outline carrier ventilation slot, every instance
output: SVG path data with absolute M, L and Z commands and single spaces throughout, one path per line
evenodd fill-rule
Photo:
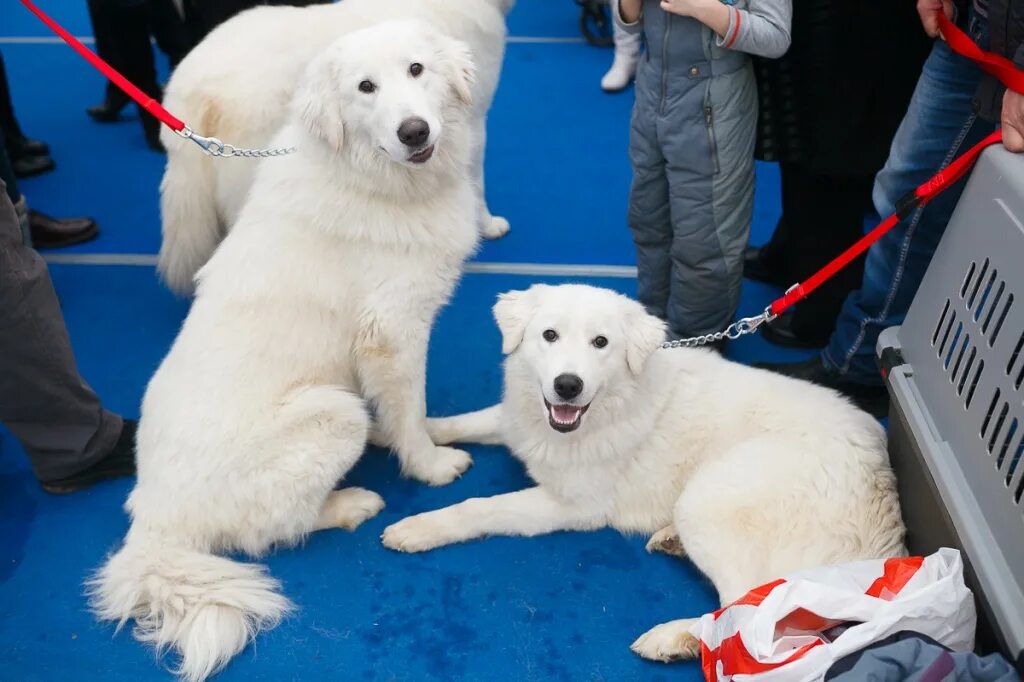
M 1009 412 L 1009 403 L 1004 402 L 1001 409 L 997 420 L 991 432 L 991 436 L 988 442 L 988 450 L 989 454 L 993 454 L 997 442 L 1001 433 L 1003 425 Z
M 990 348 L 994 346 L 995 342 L 998 337 L 1004 322 L 1011 308 L 1014 301 L 1014 295 L 1009 293 L 998 317 L 995 325 L 991 333 L 988 338 L 988 344 Z M 983 333 L 987 333 L 986 328 L 988 325 L 988 319 L 983 327 Z M 997 305 L 993 305 L 993 312 L 997 309 Z
M 954 353 L 958 346 L 958 342 L 960 339 L 963 332 L 963 322 L 957 324 L 956 332 L 953 336 L 952 341 L 949 343 L 945 358 L 943 362 L 943 369 L 948 370 Z M 967 335 L 967 340 L 969 343 L 969 335 Z
M 980 358 L 977 368 L 971 381 L 965 401 L 965 409 L 969 409 L 971 406 L 975 392 L 985 366 L 985 360 Z
M 962 395 L 967 381 L 967 377 L 969 376 L 977 355 L 977 347 L 971 349 L 971 350 L 966 363 L 960 377 L 957 387 L 957 394 L 958 396 Z
M 972 310 L 983 282 L 985 280 L 988 273 L 989 265 L 989 259 L 986 258 L 978 276 L 975 280 L 969 296 L 967 300 L 967 308 Z
M 984 439 L 988 433 L 988 428 L 991 422 L 992 417 L 995 412 L 1001 393 L 1000 389 L 996 388 L 992 399 L 988 408 L 980 430 L 980 436 Z
M 941 359 L 946 350 L 954 324 L 956 321 L 956 310 L 951 310 L 946 323 L 937 352 L 937 357 Z M 962 330 L 962 323 L 960 326 Z
M 950 384 L 955 383 L 961 367 L 963 366 L 964 359 L 969 349 L 973 352 L 975 349 L 971 346 L 970 334 L 965 334 L 963 343 L 960 347 L 959 351 L 956 355 L 956 361 L 950 376 Z M 947 368 L 948 366 L 948 359 L 947 361 Z
M 964 299 L 967 291 L 971 283 L 976 270 L 977 265 L 976 262 L 972 261 L 966 274 L 960 290 L 960 298 Z
M 1000 451 L 997 457 L 996 466 L 997 470 L 1001 470 L 1007 454 L 1010 450 L 1010 445 L 1016 435 L 1019 424 L 1018 420 L 1015 416 L 1008 429 Z
M 934 330 L 932 337 L 931 343 L 933 347 L 936 345 L 940 331 L 942 328 L 947 316 L 949 313 L 951 305 L 951 301 L 947 299 L 944 307 Z M 1024 337 L 1023 335 L 1021 343 L 1024 343 Z
M 1010 377 L 1016 370 L 1017 374 L 1014 380 L 1014 387 L 1019 390 L 1021 385 L 1024 380 L 1024 351 L 1024 333 L 1022 333 L 1008 361 L 1006 369 L 1006 374 Z

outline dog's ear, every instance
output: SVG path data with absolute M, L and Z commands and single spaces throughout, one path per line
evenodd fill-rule
M 632 314 L 628 315 L 625 330 L 627 364 L 634 375 L 640 375 L 648 358 L 664 343 L 665 335 L 665 323 L 659 319 L 649 314 L 637 303 L 630 301 L 631 305 L 636 307 Z
M 341 103 L 337 93 L 339 85 L 334 67 L 334 60 L 329 49 L 315 58 L 308 67 L 293 100 L 293 105 L 301 122 L 309 132 L 325 142 L 337 151 L 341 150 L 344 138 L 344 123 L 341 112 Z
M 525 291 L 512 291 L 500 294 L 497 302 L 493 308 L 493 315 L 502 334 L 502 352 L 507 355 L 515 351 L 522 342 L 526 328 L 532 318 L 535 307 L 535 297 L 539 288 L 544 285 L 536 285 Z
M 470 48 L 462 41 L 449 38 L 445 41 L 442 58 L 446 69 L 446 76 L 451 86 L 461 102 L 467 105 L 472 103 L 471 86 L 475 83 L 476 73 L 476 68 Z

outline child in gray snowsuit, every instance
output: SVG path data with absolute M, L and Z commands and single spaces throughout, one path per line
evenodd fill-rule
M 783 55 L 790 44 L 791 0 L 615 0 L 613 16 L 624 30 L 643 33 L 647 46 L 636 76 L 636 98 L 631 121 L 630 156 L 634 173 L 627 220 L 637 249 L 638 297 L 651 314 L 667 321 L 671 339 L 719 332 L 732 322 L 739 302 L 743 264 L 752 216 L 754 188 L 754 148 L 758 105 L 751 54 L 772 58 Z

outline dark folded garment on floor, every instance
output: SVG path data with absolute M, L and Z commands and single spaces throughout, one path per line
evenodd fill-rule
M 932 639 L 919 633 L 904 631 L 893 635 L 862 650 L 836 661 L 825 675 L 826 682 L 861 682 L 866 679 L 875 682 L 1018 682 L 1020 677 L 1009 662 L 997 653 L 983 657 L 970 653 L 953 652 Z

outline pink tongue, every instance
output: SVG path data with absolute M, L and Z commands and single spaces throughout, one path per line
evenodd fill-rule
M 565 422 L 574 421 L 580 410 L 580 408 L 569 405 L 552 405 L 552 411 L 556 419 Z

